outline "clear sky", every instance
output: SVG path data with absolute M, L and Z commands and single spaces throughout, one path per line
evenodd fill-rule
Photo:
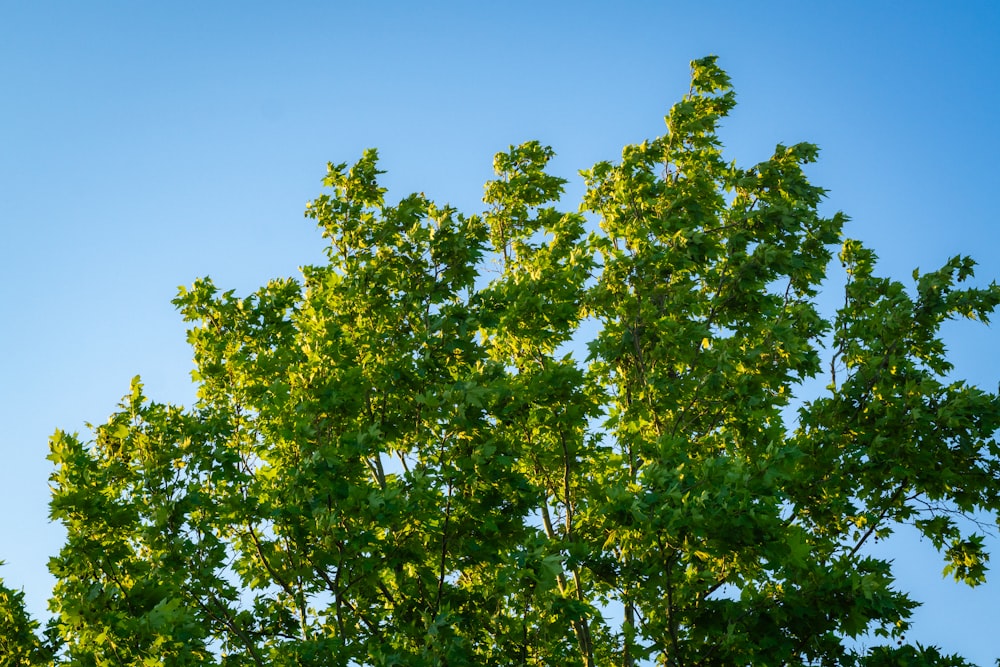
M 85 422 L 103 423 L 138 372 L 154 399 L 189 404 L 194 393 L 183 324 L 170 302 L 178 286 L 210 274 L 219 286 L 247 293 L 275 276 L 297 275 L 297 266 L 323 261 L 319 234 L 302 214 L 305 202 L 318 194 L 326 162 L 352 162 L 365 147 L 379 147 L 390 199 L 418 191 L 471 213 L 477 211 L 495 151 L 534 138 L 557 150 L 553 170 L 569 179 L 599 159 L 618 159 L 622 145 L 662 133 L 664 113 L 687 90 L 689 60 L 715 52 L 735 83 L 739 104 L 721 132 L 731 158 L 747 166 L 768 157 L 777 142 L 814 141 L 823 151 L 809 175 L 829 192 L 826 211 L 843 210 L 854 219 L 847 232 L 871 244 L 883 258 L 882 271 L 908 280 L 912 268 L 934 269 L 954 253 L 973 254 L 983 280 L 1000 277 L 997 159 L 1000 154 L 1000 3 L 994 2 L 632 2 L 295 2 L 0 2 L 0 219 L 4 237 L 0 300 L 6 313 L 0 332 L 0 559 L 6 584 L 25 589 L 32 612 L 42 615 L 50 583 L 45 561 L 59 549 L 61 532 L 47 520 L 47 437 L 56 429 L 85 431 Z M 910 639 L 936 644 L 987 665 L 999 656 L 1000 584 L 970 590 L 943 580 L 929 545 L 903 539 L 892 543 L 902 585 L 924 601 Z M 999 330 L 968 324 L 947 329 L 958 373 L 992 391 L 1000 378 Z

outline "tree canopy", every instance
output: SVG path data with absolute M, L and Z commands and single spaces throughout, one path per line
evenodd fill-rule
M 624 148 L 619 162 L 600 162 L 582 173 L 587 190 L 577 212 L 560 207 L 565 180 L 545 171 L 553 149 L 531 141 L 496 155 L 482 214 L 468 215 L 416 193 L 388 205 L 374 149 L 353 164 L 329 164 L 322 193 L 306 207 L 326 241 L 327 261 L 241 297 L 201 278 L 174 300 L 190 328 L 199 398 L 188 408 L 151 401 L 137 377 L 117 411 L 88 437 L 58 431 L 52 439 L 52 516 L 68 530 L 65 545 L 49 566 L 57 580 L 46 634 L 24 614 L 20 594 L 0 590 L 3 664 L 140 665 L 671 665 L 964 665 L 964 660 L 905 640 L 915 599 L 895 586 L 891 565 L 865 547 L 910 523 L 942 553 L 946 571 L 971 586 L 984 582 L 988 558 L 978 524 L 1000 510 L 1000 397 L 953 377 L 939 327 L 955 317 L 986 321 L 1000 301 L 1000 287 L 968 287 L 975 262 L 958 256 L 907 284 L 877 273 L 875 252 L 842 234 L 846 216 L 819 214 L 824 189 L 810 184 L 802 168 L 818 156 L 813 144 L 778 145 L 770 158 L 746 168 L 724 159 L 716 128 L 736 103 L 729 79 L 711 57 L 693 62 L 690 91 L 668 113 L 664 135 Z M 836 256 L 847 272 L 843 286 L 832 286 L 828 269 Z M 838 306 L 822 307 L 819 288 L 842 291 Z

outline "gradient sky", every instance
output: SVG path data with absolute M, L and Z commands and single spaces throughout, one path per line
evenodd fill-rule
M 7 312 L 0 333 L 0 456 L 0 574 L 11 587 L 24 587 L 32 612 L 42 616 L 51 582 L 45 563 L 60 548 L 61 530 L 47 521 L 47 438 L 56 429 L 86 432 L 85 422 L 102 423 L 139 373 L 153 399 L 189 404 L 194 394 L 183 324 L 170 302 L 179 286 L 209 274 L 221 288 L 246 293 L 276 276 L 297 275 L 298 265 L 322 262 L 322 240 L 302 209 L 318 193 L 326 162 L 352 162 L 367 147 L 379 147 L 391 201 L 414 191 L 477 213 L 494 152 L 532 138 L 555 147 L 553 171 L 572 180 L 571 197 L 582 191 L 575 173 L 601 159 L 618 159 L 622 145 L 663 133 L 663 114 L 687 89 L 690 60 L 715 52 L 735 83 L 739 105 L 721 131 L 729 158 L 746 165 L 768 158 L 776 143 L 815 142 L 823 152 L 808 174 L 830 193 L 824 209 L 850 214 L 849 234 L 873 246 L 882 258 L 881 271 L 906 280 L 915 266 L 930 271 L 958 252 L 974 255 L 982 282 L 1000 276 L 996 197 L 1000 143 L 1000 2 L 709 2 L 325 2 L 0 2 L 0 218 L 4 237 L 0 301 Z M 890 545 L 902 586 L 924 602 L 909 639 L 942 646 L 986 665 L 999 656 L 1000 587 L 995 583 L 971 590 L 944 580 L 931 546 L 903 536 Z M 958 374 L 992 391 L 1000 377 L 998 329 L 963 323 L 946 329 Z

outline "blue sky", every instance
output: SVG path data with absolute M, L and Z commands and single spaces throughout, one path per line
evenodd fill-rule
M 664 113 L 687 89 L 689 60 L 714 52 L 733 79 L 740 104 L 721 132 L 729 157 L 746 165 L 767 158 L 777 142 L 812 141 L 823 149 L 810 177 L 830 191 L 826 211 L 843 210 L 854 219 L 847 232 L 871 244 L 882 257 L 882 271 L 906 279 L 913 268 L 934 269 L 954 253 L 973 254 L 983 281 L 1000 276 L 996 185 L 1000 138 L 1000 4 L 992 2 L 627 2 L 510 2 L 503 3 L 388 2 L 212 3 L 63 2 L 0 3 L 0 217 L 5 241 L 0 294 L 7 319 L 0 331 L 0 421 L 0 557 L 7 561 L 0 574 L 10 586 L 24 587 L 33 612 L 41 615 L 50 583 L 45 564 L 60 546 L 60 529 L 47 523 L 47 437 L 57 428 L 73 431 L 104 420 L 138 372 L 155 399 L 189 404 L 194 393 L 183 324 L 170 302 L 178 286 L 210 274 L 219 286 L 244 292 L 322 258 L 320 235 L 302 215 L 305 202 L 318 194 L 326 162 L 353 162 L 365 147 L 379 147 L 391 198 L 419 191 L 475 213 L 495 151 L 532 138 L 555 147 L 554 171 L 568 178 L 599 160 L 618 158 L 622 145 L 662 133 Z M 925 602 L 910 638 L 958 651 L 986 665 L 999 656 L 993 620 L 1000 616 L 1000 589 L 995 583 L 970 591 L 944 580 L 928 545 L 901 538 L 892 545 L 903 585 Z M 997 329 L 963 324 L 947 329 L 958 374 L 992 390 L 1000 377 Z

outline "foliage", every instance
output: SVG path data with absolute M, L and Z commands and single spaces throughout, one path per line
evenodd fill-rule
M 677 665 L 961 665 L 963 660 L 904 643 L 914 599 L 894 586 L 891 566 L 864 547 L 910 522 L 944 554 L 947 573 L 973 586 L 984 580 L 988 555 L 961 517 L 994 515 L 999 506 L 998 396 L 953 379 L 938 328 L 953 317 L 986 320 L 1000 301 L 1000 287 L 965 287 L 973 261 L 957 256 L 935 272 L 915 274 L 912 288 L 876 273 L 874 252 L 841 235 L 846 216 L 818 214 L 824 191 L 808 182 L 802 168 L 818 156 L 813 145 L 778 146 L 771 158 L 745 169 L 723 159 L 716 129 L 735 104 L 727 75 L 708 57 L 693 63 L 691 90 L 669 113 L 665 135 L 625 148 L 619 163 L 602 162 L 583 173 L 587 189 L 579 213 L 557 208 L 565 181 L 545 172 L 553 151 L 532 141 L 496 156 L 484 214 L 468 216 L 416 194 L 387 205 L 373 150 L 353 165 L 329 165 L 324 193 L 306 208 L 327 241 L 328 264 L 303 267 L 301 280 L 276 280 L 245 298 L 200 279 L 174 301 L 191 326 L 199 400 L 189 409 L 149 401 L 137 377 L 118 411 L 87 440 L 60 431 L 52 440 L 52 516 L 67 527 L 68 541 L 50 566 L 58 581 L 51 603 L 63 662 L 76 665 Z M 837 245 L 847 278 L 841 307 L 824 315 L 819 294 Z M 810 397 L 808 389 L 828 368 L 829 386 Z
M 29 617 L 25 609 L 23 592 L 9 589 L 0 577 L 0 667 L 19 667 L 31 665 L 43 665 L 52 658 L 52 653 L 37 635 L 38 623 Z

